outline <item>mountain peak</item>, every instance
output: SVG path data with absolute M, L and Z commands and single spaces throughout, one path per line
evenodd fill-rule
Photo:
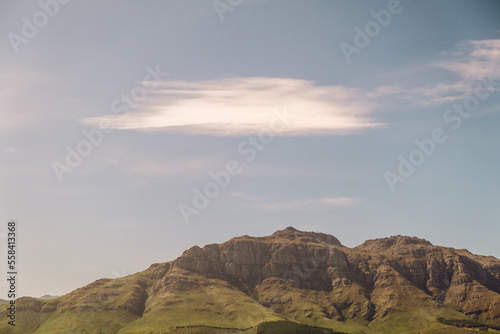
M 427 240 L 419 238 L 400 235 L 396 235 L 390 237 L 375 239 L 371 239 L 366 241 L 358 247 L 365 248 L 372 250 L 382 251 L 393 247 L 398 248 L 418 247 L 425 246 L 433 246 L 433 244 Z
M 270 237 L 265 237 L 273 240 L 278 239 L 285 239 L 293 241 L 308 242 L 325 243 L 329 245 L 339 246 L 343 246 L 337 238 L 331 235 L 323 233 L 301 231 L 291 226 L 284 228 L 286 229 L 275 231 Z

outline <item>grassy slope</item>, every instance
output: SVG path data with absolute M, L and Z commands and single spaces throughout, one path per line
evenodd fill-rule
M 256 292 L 259 300 L 275 300 L 278 307 L 264 307 L 252 298 L 223 281 L 196 275 L 189 275 L 189 290 L 168 289 L 148 300 L 143 318 L 131 313 L 122 308 L 127 302 L 134 299 L 134 292 L 141 281 L 147 280 L 147 276 L 142 273 L 114 280 L 100 280 L 67 295 L 48 301 L 27 298 L 18 302 L 22 310 L 18 312 L 17 326 L 13 328 L 4 322 L 0 323 L 0 333 L 10 334 L 25 333 L 49 334 L 66 333 L 79 333 L 77 329 L 84 329 L 88 333 L 124 334 L 157 332 L 174 333 L 233 333 L 254 334 L 259 323 L 286 319 L 348 333 L 416 333 L 420 331 L 434 333 L 470 333 L 472 331 L 445 326 L 436 322 L 438 317 L 450 319 L 467 319 L 464 315 L 451 309 L 430 307 L 416 298 L 405 306 L 391 308 L 385 317 L 375 319 L 368 328 L 353 320 L 339 321 L 329 318 L 324 312 L 331 301 L 327 293 L 310 290 L 304 290 L 276 285 L 276 281 L 260 287 Z M 39 307 L 41 312 L 30 310 Z M 0 316 L 5 319 L 5 310 Z
M 17 311 L 16 327 L 9 326 L 5 321 L 0 322 L 0 333 L 12 334 L 23 333 L 51 334 L 62 333 L 78 333 L 75 328 L 82 329 L 82 333 L 115 333 L 118 329 L 140 317 L 125 310 L 125 304 L 134 298 L 134 292 L 137 288 L 138 280 L 143 278 L 139 275 L 134 275 L 114 280 L 99 280 L 74 291 L 67 295 L 49 300 L 41 300 L 27 297 L 18 299 L 16 303 Z M 6 311 L 1 311 L 0 317 L 6 320 Z
M 279 279 L 268 279 L 256 289 L 259 301 L 267 303 L 271 303 L 270 308 L 288 320 L 299 322 L 305 324 L 329 328 L 342 332 L 351 333 L 360 333 L 363 329 L 368 333 L 366 327 L 359 323 L 350 320 L 340 321 L 336 320 L 334 315 L 331 314 L 336 312 L 332 308 L 332 299 L 328 292 L 294 288 L 288 284 L 282 284 Z
M 279 320 L 283 319 L 261 305 L 253 299 L 239 290 L 233 288 L 223 281 L 215 279 L 209 279 L 196 275 L 190 275 L 189 282 L 191 288 L 184 291 L 175 289 L 164 291 L 158 296 L 148 301 L 148 307 L 143 317 L 121 329 L 118 333 L 122 334 L 141 333 L 155 330 L 167 332 L 179 327 L 194 326 L 204 326 L 225 329 L 244 329 L 255 327 L 262 322 Z

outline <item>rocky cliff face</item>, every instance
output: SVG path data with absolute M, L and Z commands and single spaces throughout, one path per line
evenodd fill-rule
M 344 247 L 335 237 L 321 233 L 303 232 L 290 227 L 268 237 L 258 238 L 245 236 L 233 239 L 220 245 L 209 245 L 203 248 L 193 247 L 173 262 L 173 266 L 230 282 L 247 293 L 251 293 L 269 282 L 274 277 L 273 284 L 291 285 L 295 288 L 313 290 L 327 294 L 334 310 L 329 312 L 335 314 L 338 319 L 361 317 L 367 321 L 385 317 L 393 308 L 403 308 L 416 301 L 433 305 L 449 306 L 477 320 L 494 322 L 500 319 L 500 261 L 496 258 L 473 255 L 467 251 L 435 246 L 428 241 L 412 237 L 399 236 L 367 241 L 354 249 Z M 265 303 L 270 301 L 258 300 Z
M 173 261 L 173 266 L 193 271 L 210 277 L 219 278 L 243 285 L 253 287 L 269 277 L 279 277 L 287 280 L 308 277 L 301 280 L 300 287 L 321 290 L 331 290 L 331 283 L 327 271 L 330 246 L 344 248 L 335 237 L 320 233 L 298 231 L 290 227 L 285 230 L 279 231 L 268 237 L 259 238 L 246 236 L 233 239 L 220 245 L 209 245 L 202 248 L 195 246 L 188 250 L 179 258 Z M 330 266 L 335 261 L 334 256 L 330 261 Z M 336 252 L 337 248 L 331 248 L 331 252 Z
M 421 330 L 436 322 L 436 318 L 468 319 L 500 327 L 500 259 L 475 255 L 467 251 L 435 246 L 428 241 L 412 237 L 398 236 L 368 241 L 354 248 L 345 247 L 333 236 L 321 233 L 305 232 L 289 227 L 266 237 L 240 236 L 221 244 L 213 244 L 202 247 L 194 246 L 172 262 L 153 265 L 146 271 L 118 280 L 100 280 L 62 297 L 48 301 L 30 299 L 21 303 L 20 310 L 49 313 L 54 311 L 55 323 L 62 322 L 57 316 L 80 309 L 86 310 L 98 307 L 104 311 L 125 311 L 129 316 L 117 333 L 135 333 L 133 328 L 139 328 L 152 319 L 159 325 L 159 317 L 164 321 L 163 328 L 181 327 L 201 323 L 208 326 L 222 323 L 231 328 L 249 328 L 267 319 L 285 319 L 332 328 L 349 328 L 370 333 L 387 332 L 385 328 L 404 322 L 408 329 Z

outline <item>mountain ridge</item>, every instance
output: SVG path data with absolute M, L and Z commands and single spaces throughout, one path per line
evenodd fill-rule
M 47 300 L 28 298 L 18 300 L 18 312 L 31 315 L 36 320 L 22 333 L 65 333 L 75 329 L 97 334 L 105 328 L 110 333 L 144 333 L 146 329 L 152 332 L 184 333 L 186 328 L 204 328 L 211 333 L 256 332 L 260 323 L 287 321 L 352 333 L 391 333 L 448 330 L 453 327 L 440 323 L 438 319 L 476 322 L 492 328 L 500 326 L 500 259 L 472 254 L 468 251 L 436 246 L 424 239 L 397 235 L 386 238 L 372 239 L 352 248 L 346 247 L 335 237 L 324 233 L 299 231 L 291 226 L 265 237 L 240 236 L 219 244 L 210 244 L 203 247 L 193 246 L 173 261 L 153 264 L 144 271 L 118 279 L 101 279 L 58 298 Z M 8 327 L 6 333 L 21 333 Z

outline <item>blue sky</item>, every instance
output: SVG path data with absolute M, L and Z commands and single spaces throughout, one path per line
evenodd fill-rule
M 469 249 L 473 253 L 500 257 L 498 216 L 500 151 L 499 117 L 500 51 L 500 4 L 495 1 L 232 1 L 47 1 L 23 3 L 8 1 L 0 2 L 0 111 L 2 118 L 0 142 L 1 220 L 17 219 L 19 226 L 19 291 L 24 295 L 62 294 L 102 277 L 116 277 L 145 269 L 152 263 L 173 260 L 189 247 L 224 241 L 238 235 L 264 236 L 289 226 L 333 234 L 346 246 L 353 247 L 368 239 L 400 234 L 422 237 L 438 245 Z

